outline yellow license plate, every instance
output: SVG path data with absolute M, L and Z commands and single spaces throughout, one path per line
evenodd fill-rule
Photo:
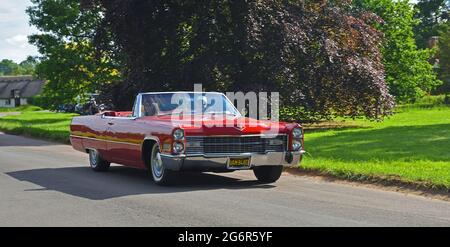
M 231 168 L 235 168 L 248 167 L 250 164 L 250 158 L 230 158 L 228 164 L 229 167 Z

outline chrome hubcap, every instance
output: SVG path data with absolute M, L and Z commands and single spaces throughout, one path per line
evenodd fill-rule
M 158 178 L 160 178 L 162 176 L 163 172 L 163 164 L 159 150 L 160 149 L 158 149 L 154 151 L 152 155 L 153 155 L 152 160 L 152 168 L 154 175 Z
M 97 151 L 95 150 L 90 150 L 89 153 L 91 166 L 95 168 L 96 167 L 98 162 L 97 155 Z

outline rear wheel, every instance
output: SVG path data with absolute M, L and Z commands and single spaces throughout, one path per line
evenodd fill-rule
M 266 183 L 272 183 L 277 181 L 280 177 L 282 173 L 283 167 L 281 166 L 262 166 L 260 167 L 254 167 L 253 171 L 259 182 Z
M 100 154 L 97 150 L 93 149 L 90 149 L 89 152 L 89 159 L 91 168 L 95 171 L 106 171 L 108 170 L 110 166 L 110 162 L 106 161 L 107 160 L 102 159 Z
M 173 183 L 174 181 L 175 173 L 177 172 L 168 169 L 166 168 L 162 159 L 159 147 L 156 143 L 152 148 L 150 163 L 150 168 L 154 182 L 159 185 L 169 185 Z

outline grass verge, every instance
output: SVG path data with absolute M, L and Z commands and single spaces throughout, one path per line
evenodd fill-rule
M 398 113 L 382 122 L 372 122 L 365 120 L 357 120 L 351 121 L 352 125 L 360 126 L 360 128 L 319 130 L 307 130 L 305 136 L 305 147 L 308 152 L 305 156 L 301 165 L 301 169 L 314 171 L 340 178 L 357 181 L 362 180 L 402 181 L 406 183 L 413 183 L 421 187 L 450 190 L 450 107 L 438 107 L 425 109 L 420 107 L 408 107 L 400 109 Z
M 36 111 L 40 111 L 43 109 L 37 106 L 29 105 L 24 105 L 22 106 L 11 108 L 0 108 L 0 112 L 23 112 Z
M 69 125 L 73 116 L 77 114 L 59 113 L 40 111 L 26 111 L 18 115 L 0 117 L 0 130 L 11 134 L 24 135 L 39 138 L 61 142 L 65 143 L 69 143 Z

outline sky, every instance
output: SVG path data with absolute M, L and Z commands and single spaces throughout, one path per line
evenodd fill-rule
M 31 5 L 30 0 L 0 0 L 0 60 L 5 59 L 10 59 L 16 62 L 20 62 L 26 59 L 26 57 L 30 55 L 35 56 L 39 54 L 35 46 L 29 45 L 27 36 L 37 32 L 36 28 L 32 27 L 28 24 L 29 19 L 25 11 L 26 7 Z

